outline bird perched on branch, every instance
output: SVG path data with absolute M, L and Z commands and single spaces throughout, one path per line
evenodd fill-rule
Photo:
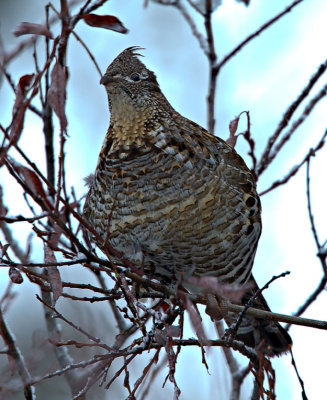
M 110 125 L 100 153 L 94 177 L 90 185 L 83 212 L 84 218 L 97 234 L 95 240 L 100 247 L 107 242 L 137 267 L 141 267 L 168 282 L 177 281 L 181 276 L 216 277 L 220 284 L 243 284 L 254 281 L 251 271 L 261 231 L 261 207 L 254 178 L 241 157 L 224 140 L 214 136 L 198 125 L 177 113 L 160 90 L 155 74 L 140 61 L 137 47 L 130 47 L 117 56 L 107 69 L 100 82 L 105 86 L 108 96 L 110 112 Z M 235 337 L 256 348 L 263 339 L 267 350 L 271 355 L 280 354 L 288 349 L 291 339 L 285 330 L 276 322 L 245 317 Z M 253 306 L 270 310 L 260 294 Z M 230 324 L 236 317 L 229 313 L 227 320 Z M 253 283 L 252 293 L 258 287 Z M 249 299 L 248 292 L 243 299 Z

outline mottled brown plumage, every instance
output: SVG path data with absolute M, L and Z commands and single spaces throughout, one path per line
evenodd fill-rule
M 253 176 L 240 156 L 225 142 L 176 112 L 162 93 L 153 72 L 149 71 L 139 59 L 136 47 L 126 49 L 111 63 L 101 80 L 107 91 L 110 110 L 110 125 L 101 150 L 94 178 L 87 196 L 83 216 L 104 241 L 108 240 L 111 245 L 137 266 L 142 266 L 169 281 L 174 281 L 180 277 L 181 272 L 187 276 L 214 276 L 221 283 L 234 283 L 243 284 L 252 279 L 251 270 L 261 230 L 261 207 Z M 261 320 L 250 321 L 246 319 L 239 331 L 238 338 L 242 338 L 244 342 L 254 347 L 264 338 L 274 354 L 286 351 L 290 338 L 279 324 Z M 257 305 L 267 309 L 263 297 Z

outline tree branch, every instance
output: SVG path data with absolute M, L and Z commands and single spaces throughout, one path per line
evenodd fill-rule
M 24 388 L 24 396 L 26 400 L 33 400 L 35 399 L 33 386 L 32 379 L 28 370 L 25 364 L 25 362 L 21 353 L 17 346 L 16 342 L 5 321 L 1 308 L 0 309 L 0 334 L 8 348 L 7 352 L 8 356 L 13 359 L 18 372 L 22 380 Z

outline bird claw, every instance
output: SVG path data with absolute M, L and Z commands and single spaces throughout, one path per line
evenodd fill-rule
M 207 294 L 206 299 L 207 299 L 207 303 L 205 312 L 210 316 L 212 320 L 218 321 L 225 318 L 228 312 L 228 300 L 222 297 L 218 297 L 213 295 L 214 294 Z

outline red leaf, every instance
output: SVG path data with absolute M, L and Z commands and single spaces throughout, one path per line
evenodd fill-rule
M 8 146 L 3 148 L 0 159 L 0 165 L 2 165 L 3 161 L 6 157 L 7 153 L 11 146 L 17 143 L 21 135 L 23 129 L 26 110 L 30 103 L 32 99 L 39 90 L 35 87 L 31 96 L 27 99 L 25 99 L 25 92 L 31 81 L 34 74 L 26 75 L 21 77 L 18 84 L 16 88 L 16 96 L 13 108 L 12 116 L 12 120 L 10 128 L 9 138 L 9 142 Z
M 10 139 L 8 148 L 13 145 L 17 144 L 23 130 L 25 115 L 26 109 L 28 104 L 26 102 L 22 102 L 17 109 L 15 113 L 14 112 L 9 137 Z
M 10 138 L 8 148 L 13 145 L 17 143 L 21 135 L 23 129 L 24 123 L 25 113 L 30 101 L 31 100 L 25 100 L 25 93 L 31 82 L 35 74 L 26 74 L 21 77 L 18 84 L 16 88 L 16 96 L 13 108 L 13 113 L 11 126 L 9 138 Z
M 18 85 L 20 89 L 24 94 L 25 91 L 29 86 L 30 85 L 32 80 L 34 76 L 34 74 L 24 74 L 19 80 L 19 81 Z
M 17 284 L 21 284 L 23 282 L 23 278 L 19 270 L 13 267 L 10 267 L 9 272 L 9 277 L 13 283 Z
M 53 38 L 53 36 L 49 29 L 44 26 L 44 25 L 26 22 L 22 22 L 13 32 L 13 33 L 16 37 L 27 34 L 31 34 L 42 35 L 47 37 L 51 39 Z
M 16 162 L 12 161 L 12 164 L 15 170 L 20 176 L 25 183 L 34 194 L 43 198 L 43 199 L 51 210 L 52 206 L 49 202 L 48 200 L 41 181 L 34 171 Z
M 60 276 L 59 269 L 55 266 L 49 266 L 48 268 L 47 266 L 47 271 L 51 287 L 53 294 L 53 304 L 55 304 L 58 298 L 61 296 L 62 292 L 62 282 Z M 49 247 L 47 243 L 44 243 L 44 260 L 45 264 L 54 263 L 58 262 L 57 261 L 54 254 L 53 250 Z
M 238 135 L 235 135 L 238 127 L 239 119 L 241 114 L 240 114 L 231 121 L 230 120 L 229 127 L 230 135 L 228 139 L 226 141 L 230 146 L 235 147 L 237 140 Z
M 95 27 L 99 27 L 115 31 L 124 34 L 128 32 L 128 30 L 117 17 L 110 15 L 85 14 L 83 17 L 85 23 L 91 26 Z
M 66 76 L 64 67 L 57 62 L 54 66 L 51 73 L 51 82 L 50 87 L 48 93 L 48 101 L 50 105 L 56 114 L 59 119 L 62 131 L 67 127 L 67 121 L 65 113 L 65 109 L 66 93 L 65 91 L 66 87 Z
M 235 119 L 231 121 L 229 125 L 230 135 L 233 136 L 234 136 L 237 130 L 238 126 L 238 124 L 240 116 L 236 117 Z

